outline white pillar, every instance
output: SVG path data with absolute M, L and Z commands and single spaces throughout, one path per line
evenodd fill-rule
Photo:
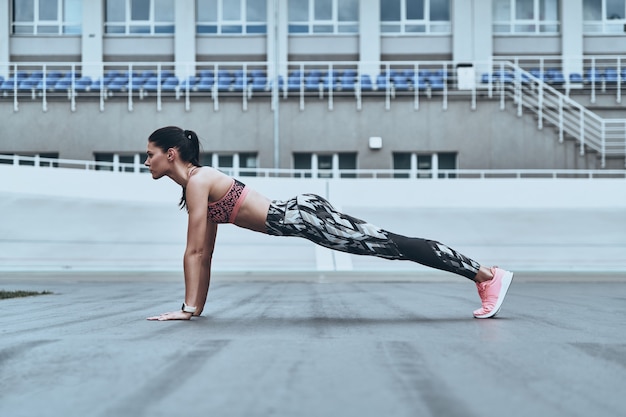
M 174 36 L 175 60 L 175 74 L 181 80 L 194 75 L 196 70 L 195 66 L 196 56 L 196 27 L 195 0 L 175 0 L 175 32 Z
M 89 76 L 95 79 L 100 78 L 103 74 L 103 69 L 102 65 L 103 59 L 104 0 L 83 0 L 83 12 L 81 49 L 82 73 L 83 76 Z
M 368 75 L 374 79 L 380 71 L 381 52 L 380 7 L 380 0 L 360 0 L 359 9 L 359 73 Z
M 287 66 L 288 62 L 288 15 L 287 11 L 288 7 L 287 0 L 267 0 L 267 47 L 268 78 L 272 80 L 277 71 L 280 76 L 286 78 L 288 74 Z
M 456 63 L 473 63 L 477 74 L 489 70 L 488 64 L 493 56 L 492 0 L 452 0 L 451 7 L 452 30 L 453 36 L 453 61 Z
M 560 6 L 561 32 L 563 72 L 567 80 L 571 73 L 583 74 L 583 0 L 568 0 L 567 2 L 563 1 L 559 2 Z
M 9 0 L 0 0 L 0 76 L 8 77 L 9 73 L 9 68 L 8 64 L 10 60 L 10 56 L 9 39 L 11 31 L 10 28 L 9 7 Z

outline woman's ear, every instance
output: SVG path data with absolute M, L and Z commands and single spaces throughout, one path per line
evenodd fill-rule
M 169 162 L 173 161 L 176 155 L 176 149 L 172 148 L 169 148 L 167 151 L 167 158 Z

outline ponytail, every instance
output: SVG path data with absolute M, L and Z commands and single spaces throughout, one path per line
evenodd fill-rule
M 188 162 L 195 166 L 200 167 L 200 143 L 197 134 L 191 130 L 184 130 L 175 126 L 169 126 L 158 129 L 151 134 L 148 140 L 152 143 L 160 148 L 165 152 L 171 148 L 176 148 L 180 157 L 184 162 Z M 179 204 L 180 209 L 187 209 L 185 188 L 182 186 L 182 195 Z

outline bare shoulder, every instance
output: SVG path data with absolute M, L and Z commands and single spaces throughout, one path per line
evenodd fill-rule
M 215 196 L 219 197 L 226 193 L 231 186 L 233 181 L 233 178 L 214 168 L 210 167 L 199 167 L 191 172 L 187 185 L 187 189 L 188 193 L 197 193 L 201 195 L 205 198 L 209 195 L 211 196 L 210 200 L 215 200 Z

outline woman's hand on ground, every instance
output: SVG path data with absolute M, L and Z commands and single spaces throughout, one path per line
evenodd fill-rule
M 179 320 L 189 320 L 193 314 L 184 312 L 180 309 L 179 311 L 169 312 L 161 314 L 157 316 L 148 317 L 147 320 L 156 321 Z

